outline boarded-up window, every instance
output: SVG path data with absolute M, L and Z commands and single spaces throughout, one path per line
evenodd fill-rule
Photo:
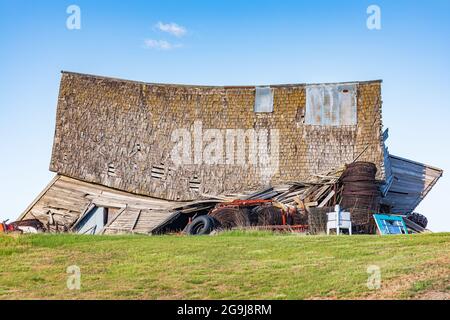
M 344 84 L 342 85 L 311 85 L 306 87 L 306 101 L 305 124 L 312 125 L 327 125 L 331 126 L 350 125 L 355 125 L 357 122 L 357 108 L 356 95 L 357 89 L 355 84 Z
M 254 112 L 273 112 L 273 90 L 269 87 L 256 87 L 255 94 L 255 99 Z

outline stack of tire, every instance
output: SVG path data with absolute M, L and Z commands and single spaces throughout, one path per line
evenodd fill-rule
M 232 206 L 228 207 L 223 207 L 214 209 L 207 215 L 202 215 L 197 217 L 188 225 L 186 229 L 186 233 L 190 235 L 204 235 L 209 234 L 215 229 L 230 229 L 238 227 L 245 227 L 251 225 L 250 218 L 250 210 L 246 208 L 241 208 L 237 206 Z
M 377 212 L 379 208 L 379 204 L 381 195 L 375 178 L 377 170 L 375 164 L 368 162 L 355 162 L 346 166 L 345 170 L 341 177 L 341 182 L 343 186 L 341 207 L 351 213 L 353 225 L 362 226 L 371 224 L 371 218 L 372 214 Z
M 190 235 L 203 235 L 211 233 L 215 229 L 219 229 L 224 230 L 242 227 L 256 226 L 279 225 L 283 224 L 283 213 L 281 209 L 271 204 L 263 204 L 261 205 L 245 207 L 233 206 L 226 206 L 213 209 L 208 215 L 202 215 L 195 218 L 186 228 L 186 233 Z M 290 224 L 294 223 L 293 217 L 289 216 L 288 215 L 286 223 Z

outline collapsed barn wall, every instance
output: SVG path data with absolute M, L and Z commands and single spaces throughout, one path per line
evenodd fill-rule
M 69 177 L 134 193 L 172 200 L 189 200 L 201 198 L 203 194 L 214 195 L 260 188 L 264 186 L 308 178 L 312 175 L 336 168 L 355 159 L 372 162 L 378 166 L 378 180 L 384 180 L 384 172 L 381 111 L 380 81 L 353 83 L 356 91 L 356 123 L 341 125 L 322 123 L 311 124 L 305 120 L 308 84 L 270 86 L 273 93 L 273 112 L 255 112 L 255 87 L 209 87 L 151 84 L 64 72 L 62 76 L 58 104 L 56 127 L 50 170 Z M 222 163 L 208 164 L 201 162 L 180 166 L 175 165 L 171 156 L 174 146 L 172 139 L 173 131 L 186 128 L 194 141 L 196 123 L 200 122 L 203 130 L 218 129 L 225 134 L 227 129 L 279 130 L 279 141 L 277 170 L 264 179 L 264 168 L 258 165 L 248 165 Z M 195 159 L 195 140 L 190 155 Z M 246 146 L 246 152 L 250 153 L 250 147 Z
M 47 232 L 60 232 L 69 231 L 81 217 L 95 207 L 108 209 L 108 215 L 105 220 L 107 224 L 101 231 L 106 234 L 127 232 L 144 233 L 149 233 L 171 216 L 173 207 L 181 204 L 176 202 L 140 196 L 63 176 L 57 175 L 41 193 L 20 216 L 18 220 L 37 219 L 43 223 Z

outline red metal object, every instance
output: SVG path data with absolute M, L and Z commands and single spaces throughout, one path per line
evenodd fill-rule
M 294 225 L 290 226 L 290 228 L 299 232 L 306 232 L 308 230 L 309 226 L 307 225 Z
M 18 231 L 17 227 L 13 224 L 9 224 L 5 223 L 9 220 L 6 220 L 1 223 L 0 224 L 0 232 L 9 232 Z
M 239 199 L 231 202 L 219 203 L 216 207 L 218 208 L 232 206 L 236 206 L 240 207 L 247 206 L 254 206 L 259 205 L 265 203 L 270 203 L 274 201 L 270 200 L 263 200 L 259 199 L 255 200 L 239 200 Z
M 286 225 L 286 215 L 283 209 L 282 214 L 282 225 Z
M 296 208 L 292 207 L 287 207 L 286 209 L 278 208 L 281 212 L 281 225 L 253 225 L 248 228 L 252 229 L 253 228 L 265 230 L 279 231 L 292 232 L 306 232 L 308 229 L 308 225 L 295 225 L 290 223 L 294 223 L 294 216 L 298 213 Z M 222 209 L 227 208 L 232 208 L 253 207 L 262 205 L 267 204 L 272 204 L 277 203 L 273 200 L 269 200 L 255 199 L 253 200 L 236 200 L 229 202 L 220 203 L 215 206 L 209 213 L 210 214 Z
M 295 232 L 300 232 L 298 233 L 306 232 L 308 229 L 308 225 L 267 225 L 263 226 L 253 226 L 248 228 L 248 229 L 267 230 L 276 231 Z

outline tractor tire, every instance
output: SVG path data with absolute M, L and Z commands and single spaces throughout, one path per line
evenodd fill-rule
M 414 212 L 414 213 L 409 214 L 405 217 L 420 226 L 424 228 L 426 228 L 428 221 L 426 217 L 424 215 L 417 213 Z
M 202 215 L 197 217 L 187 226 L 186 233 L 189 235 L 205 235 L 209 234 L 213 231 L 215 227 L 215 223 L 212 217 L 211 217 L 207 215 Z

